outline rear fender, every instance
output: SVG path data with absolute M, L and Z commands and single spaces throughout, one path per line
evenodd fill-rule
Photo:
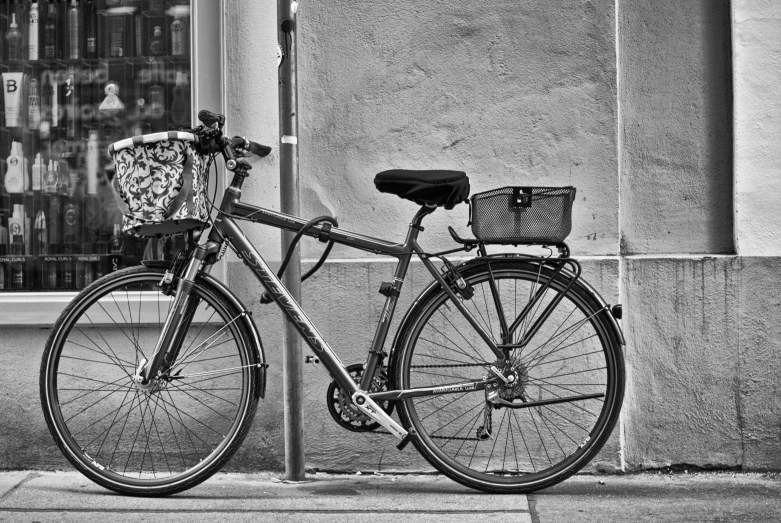
M 419 304 L 425 300 L 431 293 L 437 292 L 440 284 L 436 281 L 432 281 L 417 297 L 407 311 L 401 322 L 395 334 L 388 361 L 389 381 L 394 388 L 400 388 L 395 376 L 396 362 L 399 353 L 398 346 L 401 334 L 406 330 L 408 322 L 416 315 Z M 598 314 L 603 314 L 608 320 L 608 324 L 612 327 L 614 335 L 621 345 L 625 345 L 625 340 L 622 331 L 608 305 L 596 290 L 582 278 L 578 278 L 577 284 L 582 286 L 592 295 L 599 305 L 601 310 Z M 540 263 L 537 258 L 522 256 L 503 256 L 499 255 L 486 258 L 475 258 L 462 263 L 454 267 L 460 272 L 481 264 L 486 260 L 495 261 L 514 261 L 525 262 L 532 265 Z M 565 267 L 561 273 L 570 278 L 575 278 L 575 274 Z

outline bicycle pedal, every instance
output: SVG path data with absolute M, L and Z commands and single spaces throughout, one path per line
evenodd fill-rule
M 400 451 L 401 451 L 409 444 L 411 440 L 413 435 L 415 434 L 415 430 L 414 429 L 410 429 L 408 433 L 396 446 L 396 448 Z

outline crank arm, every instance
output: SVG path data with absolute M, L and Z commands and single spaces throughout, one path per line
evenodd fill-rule
M 408 432 L 391 418 L 378 404 L 369 397 L 367 393 L 359 390 L 352 395 L 352 402 L 360 411 L 378 423 L 401 441 L 408 436 Z

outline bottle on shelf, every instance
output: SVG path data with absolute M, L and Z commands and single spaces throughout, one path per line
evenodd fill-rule
M 12 141 L 10 154 L 7 158 L 6 163 L 6 169 L 4 185 L 6 191 L 10 194 L 19 194 L 24 192 L 25 186 L 24 179 L 26 175 L 24 168 L 22 144 L 20 142 Z
M 36 215 L 33 232 L 34 238 L 34 248 L 35 254 L 42 255 L 48 254 L 48 230 L 45 211 L 43 209 L 39 209 Z
M 39 7 L 37 1 L 34 0 L 30 8 L 28 30 L 28 60 L 35 61 L 39 59 Z
M 77 59 L 81 58 L 81 53 L 80 48 L 82 36 L 81 17 L 81 12 L 77 0 L 71 0 L 71 6 L 68 10 L 68 47 L 69 53 L 68 57 L 71 59 Z
M 32 168 L 32 190 L 37 196 L 42 190 L 44 174 L 45 170 L 41 153 L 36 153 L 33 163 Z
M 12 243 L 19 243 L 22 245 L 16 247 L 14 254 L 19 255 L 24 255 L 24 236 L 25 228 L 24 230 L 25 221 L 24 206 L 21 204 L 14 204 L 13 213 L 9 221 L 9 234 L 13 240 Z
M 50 159 L 49 166 L 46 176 L 46 190 L 50 195 L 49 199 L 48 226 L 48 230 L 49 252 L 53 254 L 60 254 L 62 218 L 62 208 L 60 195 L 58 189 L 59 180 L 58 163 Z
M 122 117 L 124 113 L 124 104 L 119 97 L 120 88 L 118 83 L 114 81 L 108 81 L 104 89 L 105 97 L 98 107 L 99 118 L 101 122 L 101 129 L 103 137 L 108 141 L 112 141 L 121 138 L 117 136 L 118 130 L 122 128 Z
M 189 91 L 184 80 L 184 76 L 181 69 L 177 69 L 175 85 L 172 92 L 171 112 L 170 113 L 172 123 L 179 126 L 183 125 L 190 124 L 190 100 Z
M 77 137 L 77 130 L 78 108 L 76 92 L 76 85 L 75 74 L 73 70 L 69 68 L 65 81 L 65 87 L 64 91 L 66 115 L 66 134 L 68 138 L 73 138 Z
M 10 265 L 10 288 L 15 289 L 23 289 L 25 286 L 25 267 L 24 262 L 13 261 Z M 24 240 L 22 235 L 12 236 L 11 249 L 11 255 L 18 256 L 24 255 Z
M 110 249 L 112 254 L 122 254 L 124 251 L 124 240 L 121 229 L 121 226 L 118 222 L 113 225 L 113 233 L 110 239 Z
M 98 132 L 90 129 L 89 138 L 87 142 L 86 160 L 87 176 L 87 195 L 92 196 L 97 195 L 98 189 L 98 175 L 100 155 L 99 149 Z
M 51 60 L 58 58 L 58 34 L 59 24 L 56 2 L 50 2 L 48 6 L 46 22 L 44 28 L 44 59 Z
M 109 57 L 123 57 L 127 55 L 125 48 L 126 42 L 125 38 L 126 22 L 124 14 L 115 14 L 107 16 L 106 22 L 108 27 Z
M 0 213 L 0 256 L 6 255 L 8 251 L 9 235 L 8 228 L 4 225 L 5 221 L 5 217 L 3 213 Z
M 171 24 L 171 56 L 184 56 L 186 53 L 186 40 L 185 25 L 177 13 Z
M 153 35 L 150 39 L 147 48 L 149 56 L 160 56 L 164 54 L 165 50 L 165 40 L 164 42 L 162 27 L 160 26 L 154 26 L 153 31 Z
M 97 58 L 97 35 L 98 31 L 97 12 L 96 7 L 94 2 L 86 2 L 84 9 L 84 14 L 86 29 L 85 54 L 86 58 Z
M 11 22 L 5 36 L 6 44 L 8 51 L 8 60 L 22 60 L 23 56 L 22 52 L 23 48 L 22 39 L 22 33 L 16 20 L 16 13 L 11 13 Z
M 27 100 L 28 112 L 28 128 L 32 130 L 39 129 L 41 122 L 41 101 L 39 83 L 37 78 L 31 77 L 28 81 L 28 96 Z

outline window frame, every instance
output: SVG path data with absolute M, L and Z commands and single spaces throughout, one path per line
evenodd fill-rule
M 196 122 L 197 108 L 208 108 L 225 113 L 225 80 L 224 76 L 225 52 L 224 40 L 225 30 L 225 19 L 224 0 L 191 0 L 192 13 L 190 39 L 192 77 L 194 81 L 191 89 L 192 125 Z M 0 326 L 52 326 L 64 309 L 80 291 L 56 292 L 24 292 L 0 291 Z M 213 268 L 212 273 L 224 280 L 227 273 L 226 264 L 222 260 Z M 218 165 L 216 180 L 218 194 L 224 186 L 224 170 Z M 216 40 L 221 45 L 213 45 Z

